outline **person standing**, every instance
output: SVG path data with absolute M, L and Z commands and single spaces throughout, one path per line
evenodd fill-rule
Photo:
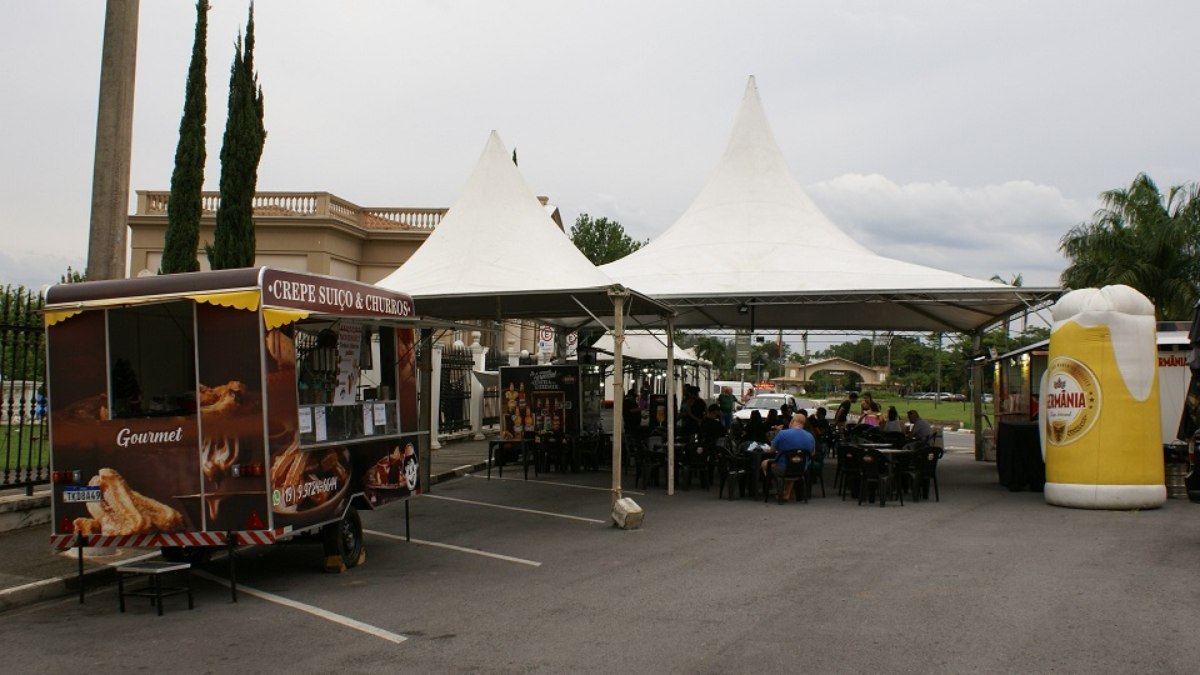
M 834 421 L 835 428 L 844 429 L 848 422 L 848 417 L 851 410 L 857 401 L 857 392 L 851 392 L 848 398 L 840 404 L 835 414 Z
M 732 387 L 724 386 L 718 398 L 717 403 L 720 410 L 720 420 L 727 431 L 730 428 L 732 423 L 734 410 L 737 402 L 737 398 L 733 393 Z
M 624 432 L 627 434 L 636 434 L 640 428 L 642 415 L 641 408 L 637 399 L 637 393 L 635 389 L 631 388 L 624 398 L 623 405 L 623 412 Z

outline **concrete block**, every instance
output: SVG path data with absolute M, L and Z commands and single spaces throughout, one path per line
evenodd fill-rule
M 630 498 L 623 498 L 616 501 L 611 515 L 615 526 L 624 529 L 637 529 L 641 527 L 644 515 L 643 509 Z

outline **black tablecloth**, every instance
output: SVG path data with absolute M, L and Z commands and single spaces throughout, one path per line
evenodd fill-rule
M 996 464 L 1000 483 L 1012 491 L 1026 490 L 1042 491 L 1045 481 L 1045 469 L 1041 454 L 1038 422 L 1029 422 L 1003 421 L 998 424 L 996 438 Z

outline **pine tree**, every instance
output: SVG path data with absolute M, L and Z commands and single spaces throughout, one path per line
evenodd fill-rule
M 235 46 L 235 56 L 231 70 L 228 115 L 221 153 L 220 204 L 217 211 L 213 245 L 205 247 L 212 269 L 224 269 L 253 266 L 255 249 L 252 203 L 256 188 L 257 171 L 266 136 L 263 124 L 263 95 L 253 68 L 253 5 L 251 3 L 244 44 L 240 35 Z
M 163 254 L 159 274 L 199 271 L 197 250 L 202 203 L 203 174 L 206 155 L 205 145 L 206 93 L 206 42 L 208 1 L 200 0 L 196 4 L 197 14 L 193 50 L 188 76 L 183 110 L 172 178 Z

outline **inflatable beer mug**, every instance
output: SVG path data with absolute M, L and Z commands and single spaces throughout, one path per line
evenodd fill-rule
M 1066 294 L 1052 307 L 1053 326 L 1050 340 L 1049 359 L 1040 390 L 1040 423 L 1046 474 L 1044 496 L 1047 503 L 1078 508 L 1115 509 L 1154 508 L 1166 502 L 1157 374 L 1156 324 L 1153 303 L 1129 286 L 1116 285 L 1097 289 L 1080 289 Z

